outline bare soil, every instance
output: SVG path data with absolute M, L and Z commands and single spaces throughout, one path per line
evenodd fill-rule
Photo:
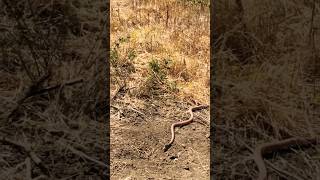
M 193 123 L 181 128 L 176 128 L 176 138 L 172 147 L 166 152 L 163 151 L 164 144 L 168 143 L 171 137 L 170 130 L 171 123 L 181 120 L 185 120 L 190 116 L 186 112 L 190 105 L 184 102 L 175 102 L 172 96 L 166 100 L 158 100 L 146 101 L 144 105 L 136 111 L 132 110 L 133 103 L 124 104 L 117 100 L 111 104 L 116 105 L 120 108 L 111 108 L 111 179 L 208 179 L 209 175 L 209 141 L 209 110 L 203 110 L 200 112 L 195 112 L 195 119 Z

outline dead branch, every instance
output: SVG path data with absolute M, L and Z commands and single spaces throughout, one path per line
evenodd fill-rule
M 10 121 L 12 116 L 16 113 L 20 106 L 27 98 L 37 95 L 41 94 L 60 88 L 64 86 L 69 86 L 83 82 L 83 79 L 78 79 L 67 82 L 63 84 L 58 84 L 50 87 L 44 88 L 39 90 L 40 85 L 50 76 L 48 75 L 43 77 L 33 85 L 29 87 L 26 91 L 24 91 L 18 100 L 17 99 L 16 105 L 11 112 L 8 117 L 9 121 Z
M 74 85 L 80 83 L 84 82 L 83 81 L 83 79 L 78 79 L 70 81 L 69 81 L 63 84 L 62 83 L 60 84 L 55 85 L 50 87 L 44 88 L 33 93 L 33 97 L 35 95 L 37 95 L 50 91 L 61 88 L 61 87 L 65 86 L 69 86 Z

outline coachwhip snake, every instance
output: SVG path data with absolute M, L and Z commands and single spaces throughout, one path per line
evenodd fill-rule
M 266 143 L 259 145 L 255 150 L 253 156 L 254 160 L 258 167 L 259 172 L 258 179 L 259 180 L 266 180 L 267 178 L 267 170 L 264 162 L 263 157 L 265 154 L 280 150 L 287 149 L 293 146 L 304 146 L 312 144 L 317 144 L 319 143 L 319 139 L 315 138 L 306 138 L 295 137 L 287 139 L 284 140 Z
M 201 106 L 196 106 L 190 107 L 188 111 L 186 112 L 190 113 L 190 118 L 187 120 L 179 122 L 173 123 L 171 126 L 171 139 L 169 143 L 165 145 L 163 149 L 165 153 L 168 149 L 169 149 L 174 141 L 175 137 L 175 133 L 174 130 L 176 126 L 182 126 L 190 124 L 193 120 L 193 111 L 204 109 L 210 107 L 207 105 L 199 105 Z

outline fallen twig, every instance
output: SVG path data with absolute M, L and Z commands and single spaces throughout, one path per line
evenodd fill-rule
M 147 116 L 145 114 L 136 109 L 131 106 L 128 107 L 133 111 L 136 112 L 141 115 L 143 116 Z
M 161 84 L 163 85 L 164 83 L 158 75 L 153 69 L 152 71 L 154 75 L 155 78 L 156 76 L 157 81 Z
M 32 180 L 32 173 L 31 160 L 28 156 L 25 161 L 26 167 L 26 179 L 28 180 Z
M 60 140 L 59 142 L 58 140 L 58 143 L 66 148 L 75 154 L 79 156 L 95 163 L 100 166 L 108 168 L 109 166 L 102 162 L 93 158 L 78 150 L 74 148 L 70 145 Z
M 122 86 L 118 86 L 115 91 L 113 95 L 111 96 L 110 100 L 114 100 L 116 96 L 117 96 L 119 92 L 123 90 L 125 86 L 123 84 Z
M 13 109 L 9 115 L 8 118 L 10 123 L 11 118 L 17 111 L 20 105 L 28 98 L 32 96 L 33 96 L 45 93 L 46 92 L 54 90 L 64 86 L 69 86 L 83 82 L 83 79 L 78 79 L 74 80 L 61 84 L 60 84 L 45 88 L 39 90 L 39 87 L 42 82 L 50 76 L 46 76 L 42 78 L 34 85 L 33 85 L 26 90 L 20 98 L 19 97 L 16 103 L 17 104 Z
M 65 83 L 58 84 L 50 87 L 44 88 L 33 93 L 33 95 L 37 95 L 50 91 L 57 89 L 63 86 L 70 86 L 75 84 L 82 83 L 83 81 L 83 79 L 77 79 L 75 80 L 69 81 Z

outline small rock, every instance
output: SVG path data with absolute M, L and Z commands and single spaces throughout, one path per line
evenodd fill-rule
M 181 152 L 178 152 L 177 158 L 178 157 L 182 156 L 181 155 Z
M 175 160 L 179 157 L 173 155 L 173 156 L 170 157 L 171 160 Z

